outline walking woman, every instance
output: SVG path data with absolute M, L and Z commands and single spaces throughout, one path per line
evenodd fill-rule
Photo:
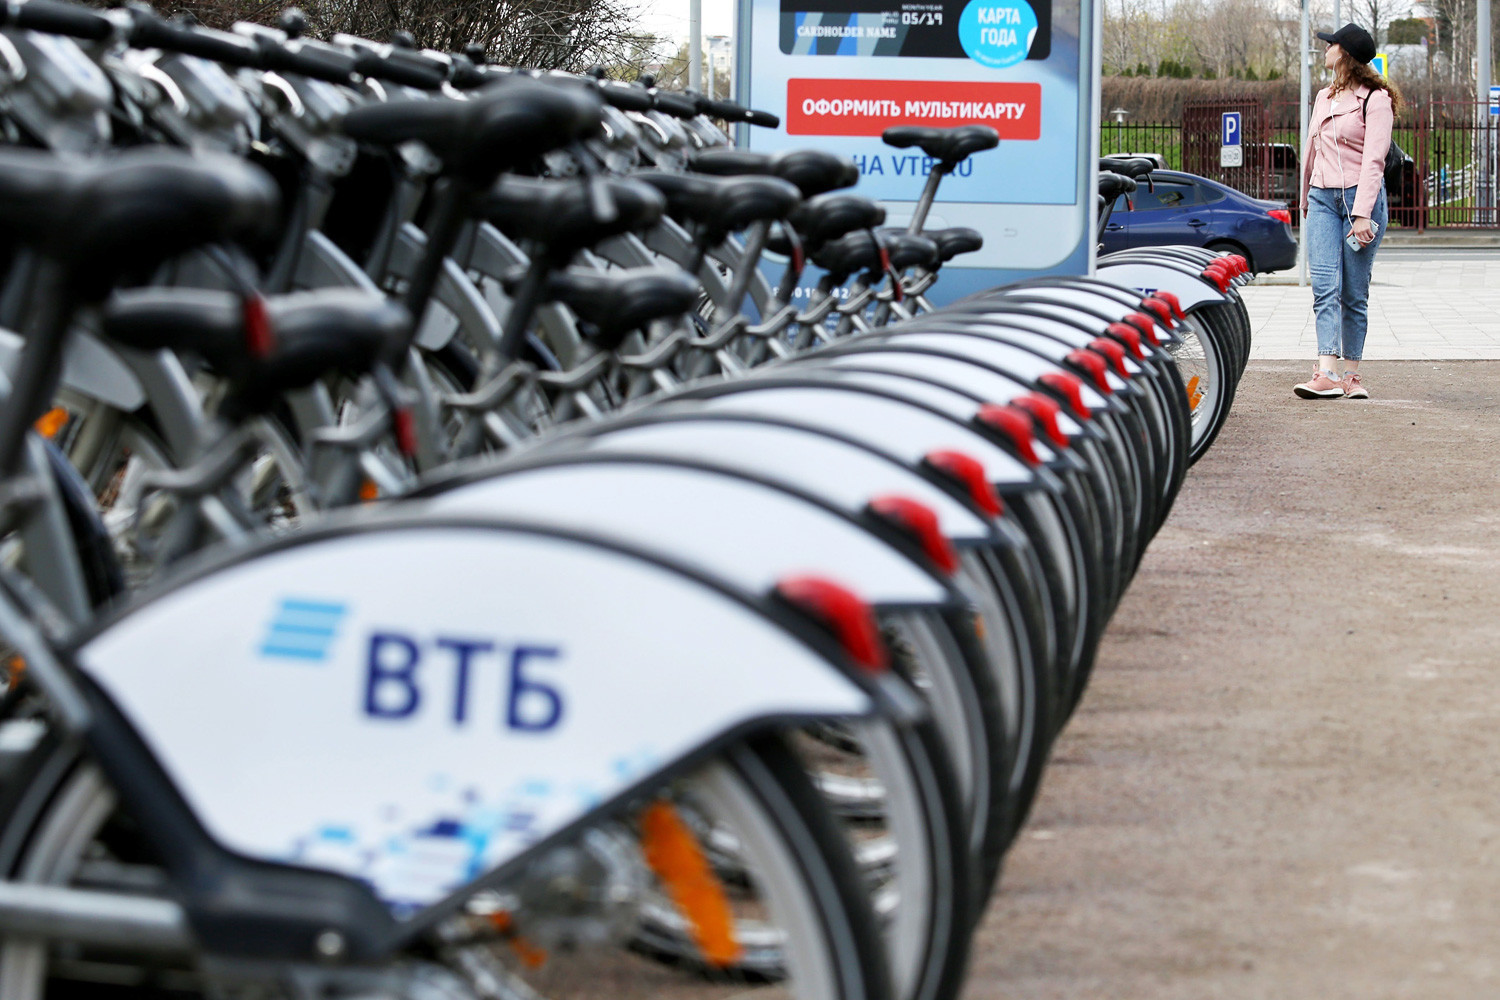
M 1377 50 L 1371 34 L 1351 23 L 1333 33 L 1317 33 L 1328 44 L 1324 65 L 1335 73 L 1332 85 L 1319 92 L 1311 115 L 1307 145 L 1303 152 L 1303 211 L 1306 243 L 1314 296 L 1314 308 L 1319 360 L 1313 377 L 1293 388 L 1298 397 L 1314 399 L 1338 398 L 1365 399 L 1370 396 L 1358 372 L 1367 330 L 1368 290 L 1374 259 L 1389 220 L 1383 170 L 1401 95 L 1368 65 Z

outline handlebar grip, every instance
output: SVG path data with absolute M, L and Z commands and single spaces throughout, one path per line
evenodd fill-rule
M 748 109 L 734 101 L 710 99 L 703 102 L 703 112 L 711 116 L 733 122 L 747 121 Z
M 262 51 L 265 58 L 264 69 L 290 73 L 337 84 L 348 84 L 355 69 L 356 60 L 353 54 L 306 44 L 299 45 L 296 49 L 286 45 L 262 41 Z
M 148 12 L 132 9 L 133 22 L 129 39 L 131 45 L 138 48 L 157 48 L 164 51 L 197 57 L 235 67 L 253 67 L 259 65 L 259 51 L 251 41 L 229 33 L 166 22 Z
M 101 14 L 79 5 L 51 0 L 27 0 L 27 2 L 9 6 L 10 22 L 14 27 L 93 41 L 104 40 L 113 30 L 112 22 Z
M 750 124 L 768 128 L 777 128 L 781 123 L 780 117 L 772 113 L 755 109 L 747 109 L 746 121 Z
M 423 90 L 437 90 L 448 80 L 448 68 L 418 54 L 404 50 L 393 50 L 389 56 L 382 56 L 367 49 L 356 53 L 354 69 L 361 75 Z
M 632 111 L 641 112 L 650 110 L 653 106 L 652 95 L 645 89 L 628 85 L 601 83 L 599 91 L 605 102 L 622 111 Z
M 665 91 L 656 91 L 653 95 L 655 109 L 678 118 L 689 119 L 697 116 L 698 112 L 696 100 L 687 94 Z

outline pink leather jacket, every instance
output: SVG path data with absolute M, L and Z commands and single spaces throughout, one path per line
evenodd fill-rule
M 1351 92 L 1340 93 L 1336 106 L 1329 99 L 1329 87 L 1318 92 L 1309 123 L 1309 139 L 1302 156 L 1303 174 L 1302 212 L 1307 212 L 1307 190 L 1311 187 L 1345 188 L 1357 186 L 1358 190 L 1350 210 L 1351 216 L 1369 218 L 1383 182 L 1385 158 L 1392 136 L 1393 108 L 1389 94 L 1383 90 L 1372 92 L 1362 85 Z M 1367 114 L 1362 115 L 1367 94 L 1369 98 Z

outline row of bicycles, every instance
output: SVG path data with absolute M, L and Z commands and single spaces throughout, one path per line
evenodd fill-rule
M 6 372 L 0 443 L 0 998 L 113 993 L 257 997 L 508 998 L 780 993 L 823 1000 L 948 1000 L 961 990 L 971 933 L 1036 792 L 1051 745 L 1084 691 L 1103 631 L 1188 472 L 1222 425 L 1247 345 L 1240 259 L 1175 247 L 1113 256 L 1090 278 L 1038 278 L 935 309 L 928 296 L 947 262 L 983 244 L 974 230 L 924 228 L 942 177 L 999 142 L 986 127 L 890 129 L 884 140 L 935 161 L 904 226 L 857 192 L 853 163 L 812 149 L 768 155 L 731 147 L 719 123 L 776 126 L 775 116 L 686 92 L 486 64 L 482 52 L 442 53 L 345 36 L 307 39 L 299 14 L 222 33 L 135 6 L 106 11 L 50 0 L 0 6 L 0 344 Z

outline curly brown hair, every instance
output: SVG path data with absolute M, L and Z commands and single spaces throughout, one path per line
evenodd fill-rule
M 1352 92 L 1357 86 L 1364 86 L 1371 91 L 1384 90 L 1389 94 L 1392 105 L 1393 115 L 1399 113 L 1403 102 L 1398 87 L 1381 77 L 1368 63 L 1357 62 L 1347 51 L 1341 51 L 1335 70 L 1331 93 L 1336 94 L 1346 90 Z

